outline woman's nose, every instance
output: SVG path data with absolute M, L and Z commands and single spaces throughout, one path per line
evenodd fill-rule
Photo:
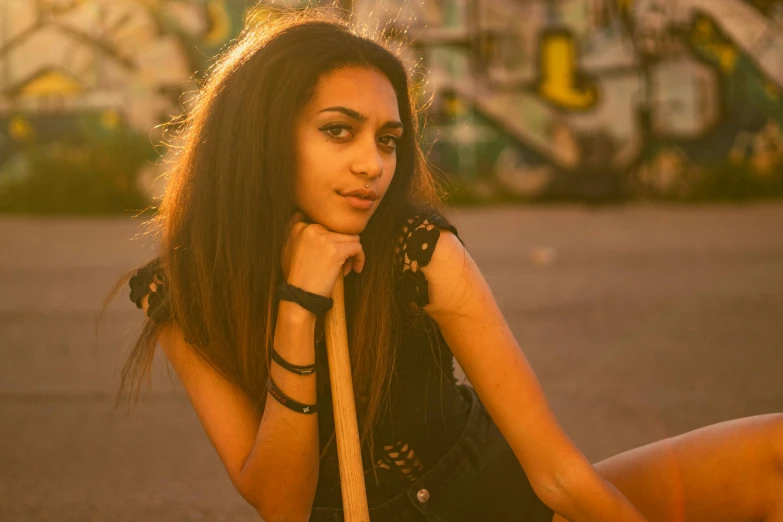
M 383 173 L 383 160 L 380 152 L 378 149 L 378 144 L 374 141 L 370 144 L 365 144 L 361 146 L 354 161 L 353 169 L 356 174 L 364 174 L 370 177 L 377 177 Z

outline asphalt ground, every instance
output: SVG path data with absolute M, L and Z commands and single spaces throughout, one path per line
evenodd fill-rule
M 573 441 L 594 462 L 628 449 L 720 421 L 783 410 L 783 204 L 732 206 L 524 207 L 459 210 L 450 214 L 469 250 L 486 277 L 518 341 L 543 385 L 552 409 Z M 173 372 L 169 378 L 160 352 L 154 368 L 152 390 L 131 416 L 112 410 L 120 366 L 144 319 L 124 290 L 110 306 L 96 340 L 94 330 L 98 309 L 115 279 L 154 256 L 155 244 L 139 234 L 139 221 L 128 218 L 103 219 L 0 217 L 0 521 L 103 521 L 258 520 L 254 512 L 234 490 Z

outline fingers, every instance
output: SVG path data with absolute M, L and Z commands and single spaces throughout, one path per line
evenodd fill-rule
M 365 263 L 365 255 L 364 250 L 360 248 L 359 252 L 353 257 L 353 264 L 354 268 L 357 273 L 362 273 Z
M 304 213 L 301 211 L 297 211 L 290 217 L 287 223 L 285 230 L 286 243 L 288 242 L 288 238 L 292 236 L 292 232 L 295 232 L 295 227 L 304 221 Z M 298 235 L 297 233 L 293 235 Z
M 291 246 L 290 242 L 292 238 L 292 234 L 291 233 L 294 226 L 302 220 L 304 214 L 300 211 L 296 211 L 289 219 L 284 230 L 284 241 L 280 256 L 280 261 L 283 271 L 285 279 L 288 277 L 289 258 L 290 256 Z
M 314 234 L 317 238 L 311 237 L 310 241 L 317 239 L 322 248 L 330 243 L 338 248 L 339 255 L 345 260 L 341 268 L 342 276 L 347 276 L 352 270 L 358 273 L 362 272 L 365 262 L 365 256 L 360 241 L 360 234 L 345 234 L 332 231 L 318 224 L 308 222 L 308 218 L 302 210 L 298 210 L 288 219 L 286 230 L 286 246 L 282 255 L 284 266 L 288 248 L 289 238 L 293 231 L 298 237 L 305 228 Z M 303 229 L 297 229 L 297 224 L 303 224 Z
M 304 215 L 302 211 L 297 211 L 292 215 L 287 224 L 286 229 L 289 230 L 293 227 L 293 225 L 300 221 L 302 221 L 304 217 Z
M 343 276 L 347 276 L 352 270 L 358 273 L 362 272 L 365 262 L 365 255 L 362 247 L 360 243 L 357 241 L 351 244 L 346 243 L 346 249 L 343 254 L 347 256 L 347 258 L 342 268 Z

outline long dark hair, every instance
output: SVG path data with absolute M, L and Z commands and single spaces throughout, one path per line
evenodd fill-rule
M 386 75 L 396 92 L 399 112 L 405 131 L 398 145 L 395 175 L 382 202 L 360 236 L 367 261 L 361 276 L 346 278 L 345 294 L 355 398 L 367 398 L 357 402 L 361 439 L 374 446 L 372 429 L 384 406 L 402 328 L 399 294 L 395 289 L 395 242 L 412 209 L 424 209 L 442 215 L 446 209 L 437 174 L 428 166 L 419 144 L 419 119 L 408 71 L 389 43 L 376 35 L 360 34 L 332 12 L 314 9 L 284 13 L 262 24 L 248 27 L 211 67 L 197 95 L 178 121 L 180 145 L 158 213 L 144 225 L 160 244 L 159 262 L 167 281 L 168 310 L 198 356 L 226 378 L 239 386 L 263 412 L 276 312 L 274 288 L 281 278 L 280 259 L 287 220 L 293 215 L 294 117 L 309 99 L 320 76 L 342 66 L 372 67 Z M 148 320 L 123 367 L 116 406 L 126 397 L 135 406 L 143 376 L 148 376 L 158 336 L 165 324 Z M 104 308 L 131 276 L 129 272 L 119 281 L 104 303 Z

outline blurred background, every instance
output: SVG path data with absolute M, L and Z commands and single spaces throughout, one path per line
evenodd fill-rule
M 342 7 L 354 11 L 358 21 L 411 41 L 408 58 L 428 71 L 419 93 L 422 101 L 430 101 L 424 142 L 432 162 L 452 177 L 455 204 L 547 199 L 614 200 L 633 198 L 684 200 L 740 200 L 783 196 L 783 2 L 774 0 L 431 0 L 416 2 L 344 0 Z M 295 1 L 259 3 L 244 0 L 2 0 L 0 12 L 0 210 L 46 212 L 119 212 L 141 207 L 164 189 L 152 182 L 162 171 L 159 126 L 180 112 L 182 100 L 209 65 L 211 58 L 249 23 L 259 23 L 280 7 L 301 7 Z
M 449 182 L 451 218 L 485 276 L 564 429 L 591 461 L 710 424 L 745 416 L 783 411 L 783 142 L 783 0 L 488 0 L 344 1 L 340 5 L 361 23 L 410 42 L 404 59 L 417 68 L 417 94 L 427 107 L 422 146 Z M 304 8 L 306 4 L 241 0 L 0 0 L 0 441 L 0 521 L 256 520 L 255 514 L 235 492 L 175 375 L 170 375 L 163 356 L 156 357 L 151 389 L 132 416 L 113 409 L 120 368 L 145 319 L 123 289 L 95 331 L 99 307 L 119 275 L 154 258 L 158 246 L 140 229 L 165 190 L 166 152 L 162 125 L 176 116 L 215 56 L 248 24 L 260 23 L 283 8 Z

